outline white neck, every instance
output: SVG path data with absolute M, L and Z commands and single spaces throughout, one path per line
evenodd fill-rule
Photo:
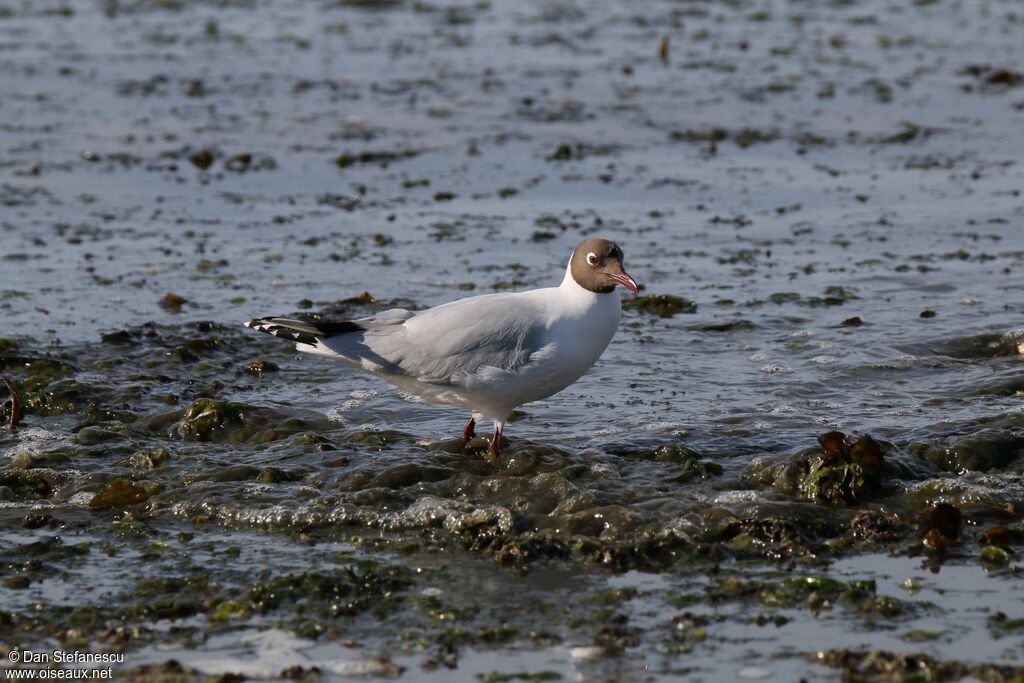
M 574 278 L 571 271 L 571 260 L 566 269 L 565 275 L 561 284 L 557 289 L 562 296 L 566 299 L 573 302 L 573 306 L 578 306 L 582 308 L 587 308 L 601 302 L 613 303 L 617 308 L 619 303 L 619 297 L 602 294 L 589 290 L 581 286 Z
M 575 280 L 572 275 L 571 268 L 571 258 L 566 268 L 565 275 L 562 282 L 560 286 L 561 289 L 569 288 L 574 286 L 578 288 L 583 289 Z

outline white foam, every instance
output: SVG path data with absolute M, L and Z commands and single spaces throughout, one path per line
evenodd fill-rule
M 761 372 L 768 374 L 779 374 L 792 372 L 792 369 L 783 364 L 777 363 L 772 363 L 761 368 Z
M 74 506 L 85 507 L 89 507 L 89 504 L 95 494 L 87 492 L 78 492 L 72 496 L 67 500 L 67 504 Z
M 759 495 L 756 491 L 744 490 L 736 490 L 734 491 L 728 491 L 719 493 L 714 499 L 714 502 L 720 504 L 732 504 L 746 502 L 753 502 L 759 500 Z
M 356 389 L 351 392 L 350 395 L 353 399 L 360 400 L 365 400 L 380 395 L 379 391 L 372 389 Z

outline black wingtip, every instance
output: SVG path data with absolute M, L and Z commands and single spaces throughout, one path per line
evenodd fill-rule
M 321 338 L 326 338 L 352 332 L 361 331 L 362 327 L 352 321 L 309 321 L 275 317 L 268 317 L 250 320 L 243 324 L 248 328 L 302 344 L 316 345 Z

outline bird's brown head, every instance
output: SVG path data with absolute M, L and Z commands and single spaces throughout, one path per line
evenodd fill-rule
M 570 260 L 570 271 L 575 282 L 585 289 L 598 293 L 611 293 L 617 285 L 622 285 L 636 295 L 640 289 L 633 278 L 626 273 L 623 266 L 624 254 L 620 247 L 611 241 L 599 238 L 588 238 L 577 246 Z

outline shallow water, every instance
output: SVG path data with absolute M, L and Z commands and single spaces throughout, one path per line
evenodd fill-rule
M 817 651 L 877 649 L 980 664 L 1021 662 L 1018 559 L 1022 541 L 1024 206 L 1022 200 L 1024 15 L 1014 2 L 673 2 L 631 3 L 137 2 L 0 2 L 0 308 L 5 320 L 0 356 L 27 409 L 21 429 L 0 438 L 0 532 L 12 558 L 2 569 L 0 635 L 10 647 L 57 641 L 126 650 L 132 668 L 172 657 L 211 676 L 249 647 L 264 670 L 355 661 L 413 681 L 479 674 L 551 670 L 567 678 L 819 678 L 842 674 L 819 663 Z M 616 239 L 645 294 L 671 294 L 695 303 L 668 317 L 633 306 L 599 365 L 566 392 L 525 408 L 508 428 L 509 450 L 498 463 L 484 460 L 485 439 L 464 447 L 456 438 L 466 415 L 409 400 L 380 383 L 241 328 L 254 315 L 306 312 L 340 318 L 394 305 L 425 308 L 460 296 L 558 284 L 571 248 L 586 234 Z M 815 487 L 819 435 L 832 429 L 892 442 L 877 478 L 833 494 Z M 824 574 L 846 582 L 875 577 L 877 595 L 936 604 L 881 610 L 862 593 L 791 594 L 780 605 L 718 587 L 723 575 L 755 581 Z M 942 550 L 921 542 L 934 503 L 959 505 L 967 524 Z M 117 476 L 137 482 L 140 504 L 89 505 Z M 315 572 L 288 585 L 294 600 L 259 606 L 260 585 Z M 342 570 L 355 562 L 376 579 L 359 589 Z M 295 639 L 265 653 L 261 644 L 279 631 Z M 846 606 L 822 611 L 819 600 L 843 594 Z M 326 609 L 336 596 L 359 600 L 352 609 Z M 911 575 L 923 576 L 916 594 L 898 588 Z

